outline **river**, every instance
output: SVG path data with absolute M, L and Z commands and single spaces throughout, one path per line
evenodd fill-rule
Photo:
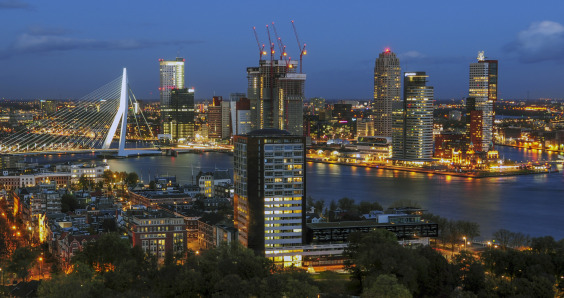
M 330 201 L 346 197 L 361 201 L 376 201 L 385 207 L 397 200 L 408 199 L 418 203 L 430 212 L 447 218 L 473 221 L 480 223 L 481 239 L 489 239 L 494 231 L 502 228 L 531 235 L 532 237 L 550 235 L 558 240 L 564 238 L 564 176 L 562 172 L 562 164 L 558 165 L 559 173 L 476 179 L 349 166 L 314 163 L 309 162 L 306 167 L 306 177 L 307 195 L 319 200 L 325 200 L 328 207 Z M 136 171 L 145 182 L 157 175 L 176 175 L 179 183 L 192 183 L 192 173 L 197 174 L 200 170 L 211 171 L 215 168 L 232 170 L 232 155 L 221 153 L 204 153 L 200 154 L 182 154 L 177 157 L 155 156 L 108 160 L 112 171 Z M 518 161 L 556 160 L 557 154 L 543 153 L 536 150 L 500 147 L 500 156 Z M 72 156 L 47 157 L 51 162 Z M 88 159 L 94 156 L 86 155 L 82 159 Z

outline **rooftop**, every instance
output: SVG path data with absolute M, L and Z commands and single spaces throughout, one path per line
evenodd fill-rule
M 266 129 L 262 129 L 254 130 L 246 134 L 248 136 L 279 136 L 292 135 L 289 131 L 272 128 L 264 128 Z

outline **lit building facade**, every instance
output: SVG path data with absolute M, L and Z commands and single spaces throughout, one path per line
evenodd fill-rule
M 165 119 L 170 117 L 168 114 L 168 107 L 171 103 L 171 94 L 173 89 L 181 89 L 185 88 L 185 59 L 178 57 L 174 60 L 169 60 L 159 59 L 160 71 L 160 85 L 159 89 L 160 95 L 161 115 L 161 119 Z M 164 132 L 165 129 L 163 124 L 163 120 L 161 120 L 161 128 Z
M 172 89 L 170 92 L 170 104 L 161 108 L 163 125 L 163 134 L 170 134 L 172 139 L 177 142 L 181 142 L 190 139 L 194 138 L 194 89 L 182 88 L 184 89 Z
M 187 236 L 186 225 L 183 218 L 166 211 L 160 210 L 128 210 L 124 215 L 124 219 L 129 236 L 132 240 L 133 246 L 140 246 L 145 253 L 155 255 L 160 260 L 164 259 L 166 253 L 176 254 L 185 252 L 187 248 Z
M 223 110 L 222 105 L 223 100 L 221 96 L 214 96 L 212 102 L 211 106 L 208 106 L 207 115 L 208 138 L 213 139 L 222 139 L 223 126 L 222 125 L 222 114 Z
M 304 91 L 306 74 L 296 73 L 297 61 L 275 60 L 260 60 L 258 67 L 247 67 L 248 89 L 247 93 L 251 104 L 251 117 L 252 129 L 276 128 L 277 129 L 287 130 L 293 134 L 298 135 L 302 135 L 303 129 L 303 111 Z
M 426 85 L 428 77 L 425 72 L 406 72 L 404 75 L 404 96 L 402 108 L 394 111 L 394 125 L 393 129 L 394 133 L 392 140 L 392 157 L 394 160 L 407 161 L 431 161 L 433 156 L 433 114 L 434 88 Z
M 243 245 L 271 258 L 276 262 L 288 261 L 283 259 L 278 260 L 277 252 L 302 245 L 305 238 L 305 196 L 306 189 L 305 172 L 305 137 L 293 135 L 286 131 L 275 129 L 264 129 L 253 131 L 245 135 L 234 136 L 234 183 L 235 187 L 234 206 L 235 213 L 234 223 L 239 235 L 239 240 Z M 301 263 L 301 255 L 295 255 L 291 261 Z
M 392 137 L 392 113 L 394 105 L 398 106 L 401 102 L 400 96 L 401 78 L 400 61 L 390 49 L 383 51 L 375 61 L 374 76 L 374 100 L 373 105 L 374 121 L 374 136 Z
M 483 51 L 478 53 L 477 62 L 470 64 L 469 83 L 469 97 L 475 101 L 474 106 L 474 111 L 481 111 L 481 146 L 480 151 L 488 151 L 493 144 L 493 137 L 494 109 L 497 98 L 498 64 L 498 60 L 486 60 Z
M 242 97 L 236 103 L 231 105 L 232 115 L 233 131 L 233 135 L 238 135 L 245 134 L 251 131 L 251 121 L 250 102 L 248 98 Z

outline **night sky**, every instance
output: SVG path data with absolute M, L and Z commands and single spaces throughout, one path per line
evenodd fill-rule
M 564 57 L 564 1 L 317 1 L 62 1 L 36 1 L 0 0 L 0 20 L 2 28 L 0 43 L 0 98 L 78 98 L 119 76 L 123 67 L 127 67 L 133 91 L 139 99 L 157 99 L 159 81 L 158 58 L 173 59 L 179 54 L 187 60 L 187 85 L 196 87 L 196 99 L 209 98 L 215 94 L 228 97 L 230 92 L 246 92 L 246 67 L 258 65 L 258 50 L 251 26 L 256 26 L 262 43 L 268 43 L 265 25 L 274 22 L 293 60 L 298 60 L 299 52 L 290 21 L 294 20 L 302 43 L 307 43 L 308 55 L 304 57 L 304 71 L 308 76 L 306 83 L 306 98 L 320 96 L 329 99 L 372 99 L 374 59 L 388 46 L 400 57 L 402 71 L 427 71 L 430 86 L 435 86 L 435 99 L 461 98 L 467 96 L 469 63 L 474 62 L 478 51 L 484 50 L 488 59 L 499 59 L 499 97 L 503 99 L 520 98 L 562 98 L 564 93 L 563 75 Z

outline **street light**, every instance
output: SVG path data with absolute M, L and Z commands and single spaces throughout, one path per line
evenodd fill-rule
M 41 257 L 39 257 L 39 263 L 40 261 L 39 265 L 40 263 L 40 274 L 42 278 L 42 264 L 43 258 Z

